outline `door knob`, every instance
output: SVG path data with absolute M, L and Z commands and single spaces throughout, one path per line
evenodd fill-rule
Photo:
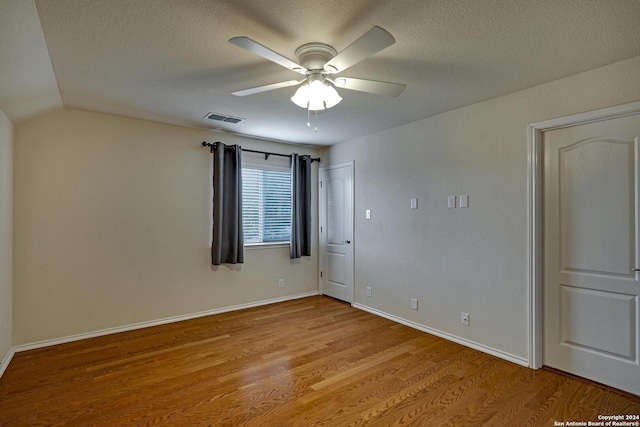
M 352 242 L 349 240 L 345 240 L 346 245 L 347 244 L 350 244 Z
M 640 269 L 636 268 L 635 268 L 630 271 L 632 271 L 636 272 L 640 271 Z

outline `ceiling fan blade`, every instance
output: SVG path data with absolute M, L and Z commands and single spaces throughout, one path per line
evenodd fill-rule
M 246 50 L 262 57 L 284 67 L 304 75 L 307 71 L 305 68 L 272 50 L 246 37 L 234 37 L 229 40 L 229 42 Z
M 406 86 L 405 84 L 393 83 L 345 77 L 340 77 L 330 81 L 337 87 L 357 91 L 395 97 L 401 94 L 404 90 Z
M 256 94 L 276 89 L 298 85 L 304 81 L 304 79 L 300 81 L 293 80 L 282 82 L 251 88 L 238 91 L 232 92 L 233 95 L 238 96 L 244 96 Z
M 337 55 L 326 63 L 324 67 L 327 72 L 335 74 L 342 71 L 368 57 L 378 52 L 395 43 L 395 38 L 385 30 L 375 25 L 373 28 L 356 40 Z

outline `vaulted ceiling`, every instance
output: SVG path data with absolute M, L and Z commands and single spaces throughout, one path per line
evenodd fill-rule
M 348 0 L 35 0 L 0 0 L 0 107 L 14 123 L 52 107 L 63 106 L 189 126 L 217 129 L 258 137 L 296 143 L 327 145 L 344 141 L 640 55 L 640 0 Z M 231 37 L 246 36 L 293 60 L 296 47 L 314 41 L 329 44 L 339 52 L 376 24 L 394 35 L 396 43 L 355 65 L 339 75 L 406 84 L 406 90 L 396 98 L 337 88 L 344 101 L 318 115 L 318 133 L 307 127 L 307 111 L 290 102 L 295 88 L 288 87 L 245 97 L 232 96 L 233 91 L 300 78 L 295 73 L 229 43 Z M 247 119 L 237 124 L 210 121 L 204 118 L 209 111 Z

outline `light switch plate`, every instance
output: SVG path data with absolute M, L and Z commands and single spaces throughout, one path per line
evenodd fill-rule
M 456 206 L 456 196 L 448 196 L 448 203 L 447 207 L 450 208 L 455 208 Z
M 460 195 L 459 198 L 459 207 L 462 208 L 468 208 L 469 204 L 469 196 L 467 195 Z
M 411 209 L 417 209 L 418 207 L 418 199 L 416 198 L 411 198 Z
M 371 219 L 371 211 L 372 210 L 369 209 L 365 210 L 365 219 Z

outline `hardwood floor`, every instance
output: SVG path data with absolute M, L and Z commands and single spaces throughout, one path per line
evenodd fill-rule
M 159 425 L 182 426 L 446 426 L 553 426 L 555 421 L 598 421 L 598 415 L 640 414 L 640 398 L 547 370 L 531 370 L 364 312 L 330 298 L 313 297 L 29 351 L 16 354 L 0 382 L 0 426 L 138 426 Z

